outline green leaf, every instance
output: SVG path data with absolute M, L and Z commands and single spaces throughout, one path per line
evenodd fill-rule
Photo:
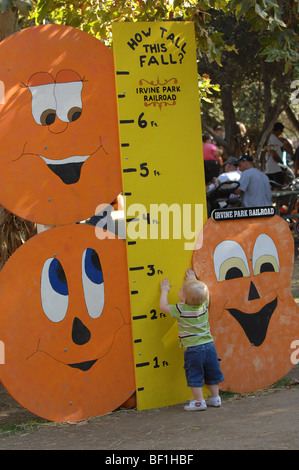
M 263 0 L 263 5 L 264 3 L 265 8 L 268 7 L 269 7 L 269 5 L 274 7 L 279 8 L 279 7 L 278 3 L 274 0 Z
M 285 29 L 286 25 L 282 20 L 279 12 L 276 8 L 274 14 L 274 19 L 276 23 L 280 26 L 284 27 Z
M 255 11 L 261 18 L 266 19 L 268 18 L 268 15 L 266 11 L 262 9 L 262 8 L 257 2 L 255 6 Z
M 250 8 L 251 8 L 252 4 L 251 0 L 245 0 L 241 2 L 241 7 L 239 11 L 238 10 L 236 17 L 237 15 L 237 20 L 240 20 L 242 16 L 246 14 Z

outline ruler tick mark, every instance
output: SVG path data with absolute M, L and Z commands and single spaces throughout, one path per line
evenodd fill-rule
M 136 367 L 141 367 L 148 366 L 151 364 L 148 362 L 143 362 L 145 363 L 140 363 L 136 364 Z
M 133 320 L 136 320 L 143 319 L 147 318 L 147 315 L 139 315 L 137 316 L 133 316 Z
M 134 119 L 130 119 L 126 120 L 120 120 L 120 124 L 131 124 L 135 122 Z
M 131 267 L 129 268 L 131 272 L 132 271 L 143 270 L 144 268 L 144 266 L 138 266 L 134 267 Z
M 139 218 L 133 218 L 135 217 L 131 218 L 127 218 L 126 221 L 127 223 L 134 222 L 138 222 L 139 220 Z
M 138 170 L 135 168 L 125 168 L 127 169 L 123 169 L 123 173 L 135 172 Z

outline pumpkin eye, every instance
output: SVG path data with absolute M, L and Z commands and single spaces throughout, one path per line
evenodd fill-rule
M 243 277 L 247 277 L 249 276 L 248 271 L 244 262 L 243 259 L 237 257 L 233 257 L 223 261 L 223 262 L 220 267 L 219 276 L 219 281 L 234 279 Z
M 46 125 L 51 125 L 55 121 L 56 115 L 56 111 L 51 109 L 47 109 L 41 114 L 40 119 L 41 124 L 45 126 Z
M 69 298 L 68 293 L 68 287 L 65 273 L 61 264 L 57 258 L 49 258 L 44 263 L 41 276 L 41 298 L 43 310 L 46 316 L 53 322 L 59 322 L 63 320 L 67 311 Z
M 232 279 L 244 277 L 249 277 L 249 268 L 247 260 L 246 255 L 242 247 L 236 242 L 232 240 L 227 240 L 220 243 L 216 248 L 214 252 L 214 268 L 216 277 L 219 282 Z
M 85 301 L 88 313 L 91 318 L 98 318 L 102 313 L 104 306 L 105 299 L 104 290 L 104 283 L 102 270 L 100 261 L 97 253 L 94 249 L 88 248 L 83 252 L 82 259 L 82 279 L 84 294 Z
M 268 261 L 264 262 L 263 262 L 260 267 L 260 271 L 261 273 L 264 272 L 275 272 L 275 268 L 273 264 L 270 262 L 266 262 Z
M 76 106 L 72 108 L 68 111 L 67 117 L 68 116 L 68 121 L 72 122 L 76 120 L 81 116 L 82 110 L 80 107 L 76 107 Z
M 31 104 L 33 117 L 36 123 L 43 126 L 51 125 L 54 121 L 56 116 L 56 101 L 54 95 L 54 83 L 44 84 L 46 85 L 32 86 L 28 86 L 32 96 L 32 100 Z
M 226 271 L 225 276 L 225 280 L 233 279 L 238 278 L 239 278 L 243 277 L 243 273 L 241 269 L 240 270 L 237 266 L 233 266 Z
M 81 116 L 82 110 L 82 104 L 81 93 L 83 85 L 82 81 L 76 81 L 78 82 L 60 83 L 56 83 L 54 93 L 56 99 L 57 107 L 57 115 L 60 120 L 64 122 L 72 122 L 76 120 Z
M 253 270 L 255 276 L 264 272 L 279 272 L 279 262 L 278 253 L 274 242 L 267 234 L 262 234 L 257 237 L 254 247 L 252 260 L 253 262 Z

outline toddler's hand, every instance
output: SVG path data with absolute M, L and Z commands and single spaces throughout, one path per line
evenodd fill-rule
M 164 280 L 160 282 L 161 291 L 164 291 L 169 292 L 171 288 L 170 284 L 169 286 L 169 281 L 166 277 L 165 279 L 162 279 Z
M 189 268 L 186 270 L 186 274 L 185 279 L 188 280 L 196 279 L 196 277 L 194 271 L 190 268 Z

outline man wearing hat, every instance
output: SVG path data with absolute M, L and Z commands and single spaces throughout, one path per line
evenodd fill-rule
M 276 181 L 279 185 L 283 185 L 285 181 L 285 174 L 280 165 L 284 165 L 282 157 L 283 157 L 283 150 L 293 155 L 293 151 L 287 141 L 281 137 L 284 129 L 284 125 L 280 122 L 276 122 L 273 127 L 272 131 L 269 137 L 267 145 L 268 149 L 265 156 L 265 173 L 271 181 Z
M 213 182 L 207 188 L 207 193 L 208 215 L 210 216 L 211 211 L 216 208 L 221 207 L 221 202 L 217 201 L 217 197 L 221 199 L 221 194 L 213 192 L 216 188 L 223 184 L 222 188 L 231 188 L 231 193 L 228 197 L 228 204 L 240 205 L 240 199 L 238 195 L 234 193 L 233 189 L 237 186 L 233 184 L 239 181 L 241 177 L 241 173 L 238 169 L 237 159 L 233 157 L 229 157 L 223 164 L 223 168 L 224 172 L 220 174 L 217 178 L 213 178 Z M 222 203 L 225 204 L 225 202 Z
M 241 172 L 239 171 L 238 170 L 238 166 L 237 159 L 233 157 L 229 157 L 223 164 L 223 173 L 221 173 L 218 177 L 214 179 L 213 183 L 209 185 L 208 190 L 211 190 L 218 186 L 219 186 L 219 184 L 227 182 L 227 183 L 239 181 L 241 176 Z
M 244 154 L 237 160 L 239 167 L 239 169 L 242 173 L 239 188 L 234 192 L 237 194 L 241 194 L 243 205 L 247 207 L 266 206 L 272 206 L 271 195 L 271 189 L 268 177 L 261 171 L 254 167 L 252 158 L 249 154 Z
M 219 183 L 226 182 L 232 182 L 239 181 L 241 176 L 241 172 L 238 169 L 238 161 L 237 159 L 233 157 L 229 157 L 223 164 L 223 168 L 224 172 L 217 177 Z

